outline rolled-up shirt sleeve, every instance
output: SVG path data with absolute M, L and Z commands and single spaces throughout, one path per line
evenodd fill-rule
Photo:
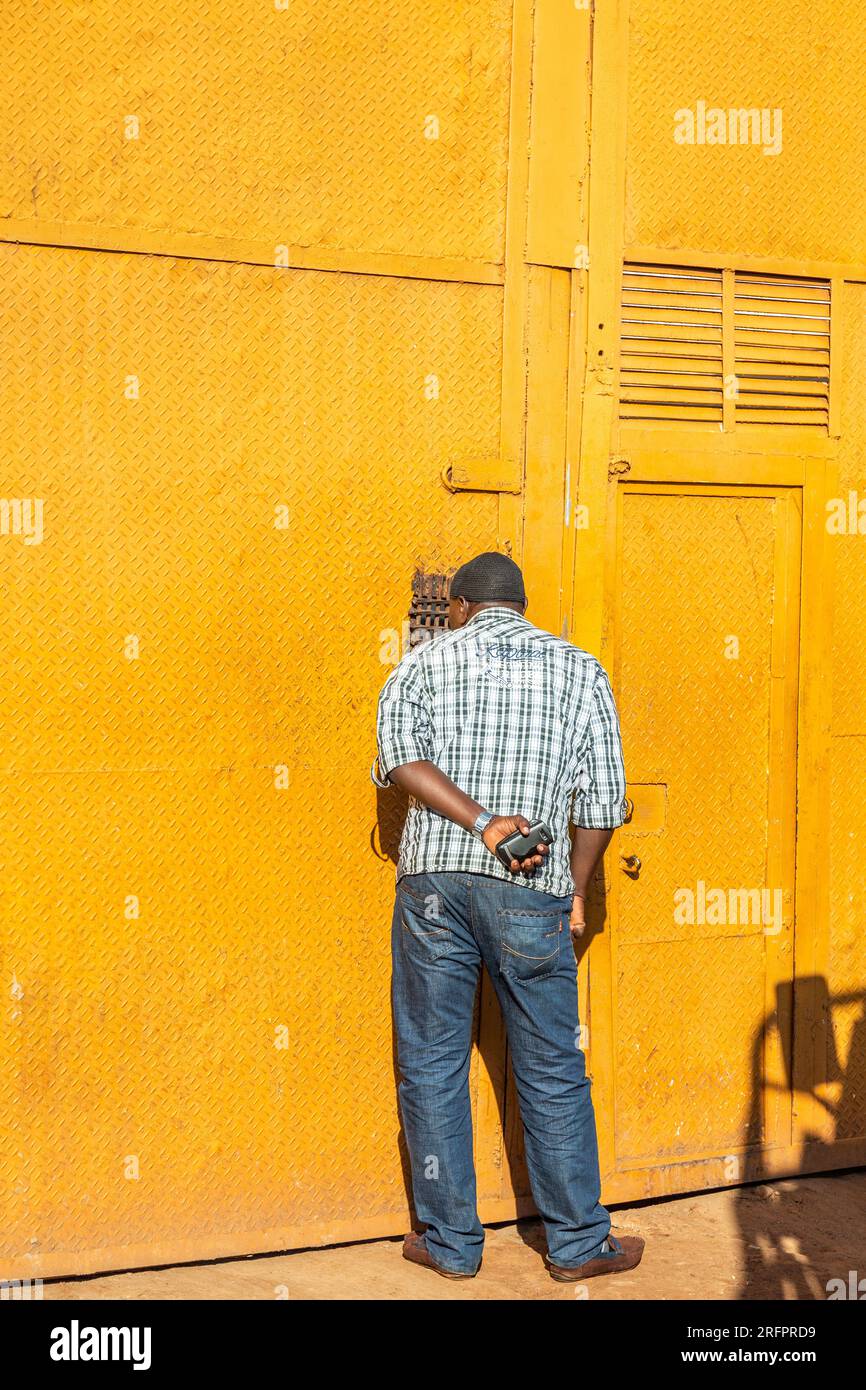
M 576 826 L 591 829 L 613 829 L 623 824 L 625 811 L 624 802 L 626 787 L 618 714 L 609 680 L 600 664 L 596 670 L 591 699 L 591 710 L 585 743 L 582 750 L 577 787 L 573 796 L 571 819 Z
M 390 774 L 394 768 L 413 761 L 432 760 L 432 724 L 428 692 L 415 653 L 410 653 L 398 665 L 386 682 L 379 696 L 377 719 L 377 738 L 378 756 L 371 770 L 371 778 L 376 785 L 383 787 L 390 785 Z

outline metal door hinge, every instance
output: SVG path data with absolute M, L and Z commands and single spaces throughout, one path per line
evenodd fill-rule
M 498 457 L 480 457 L 453 460 L 442 471 L 441 477 L 444 485 L 450 491 L 467 490 L 520 493 L 521 488 L 520 468 L 517 461 L 502 459 Z

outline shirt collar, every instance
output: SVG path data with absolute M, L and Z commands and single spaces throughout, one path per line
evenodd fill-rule
M 515 610 L 502 605 L 493 605 L 480 610 L 466 621 L 463 627 L 486 627 L 505 620 L 514 620 L 521 624 L 531 625 L 526 617 Z

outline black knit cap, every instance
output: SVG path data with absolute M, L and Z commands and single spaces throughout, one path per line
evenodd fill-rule
M 526 601 L 522 572 L 515 562 L 505 555 L 495 552 L 486 552 L 467 562 L 458 569 L 451 580 L 450 598 L 462 597 L 471 602 L 512 602 L 522 604 Z

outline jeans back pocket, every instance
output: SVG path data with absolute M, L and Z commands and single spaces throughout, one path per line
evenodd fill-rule
M 452 933 L 448 924 L 440 895 L 434 892 L 422 897 L 405 887 L 401 882 L 398 886 L 399 909 L 404 949 L 412 956 L 423 963 L 433 961 L 448 953 L 452 949 L 453 941 Z
M 500 933 L 500 971 L 511 978 L 523 982 L 544 978 L 554 972 L 559 964 L 563 927 L 564 911 L 557 908 L 536 909 L 514 908 L 500 908 L 497 913 Z

